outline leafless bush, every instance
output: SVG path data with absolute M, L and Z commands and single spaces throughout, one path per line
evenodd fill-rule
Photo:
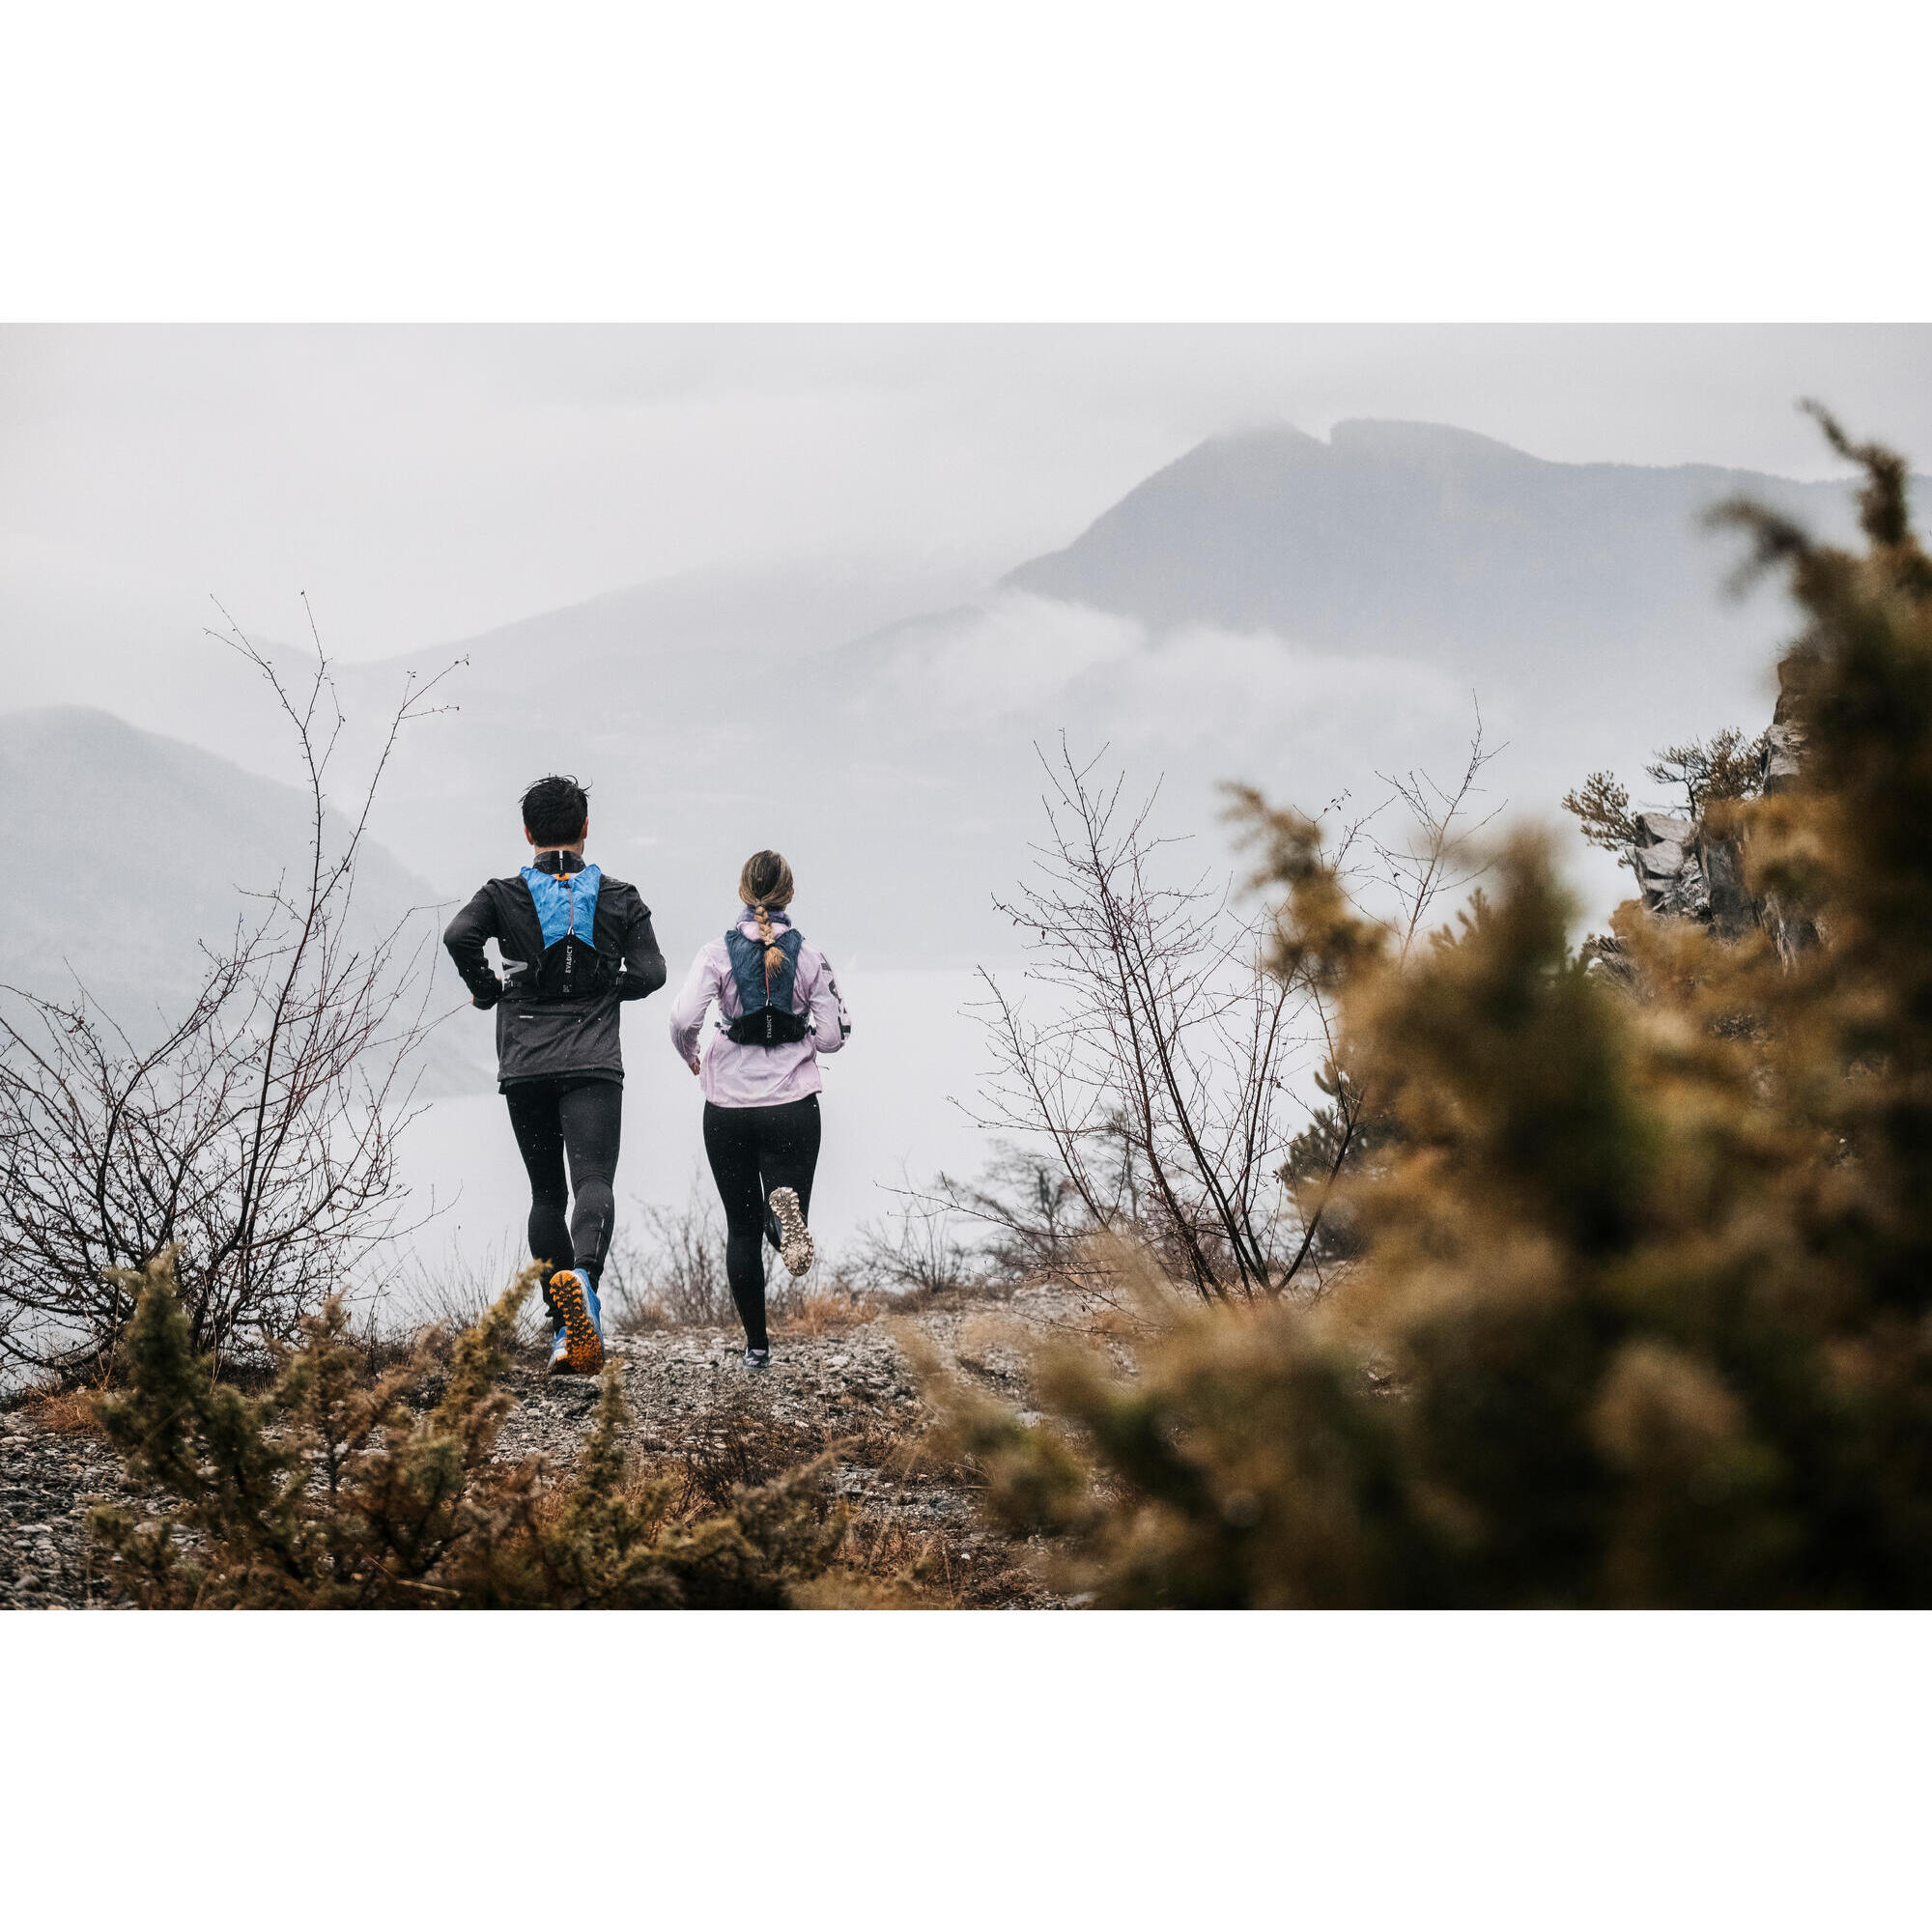
M 667 1326 L 712 1326 L 736 1319 L 724 1271 L 724 1230 L 720 1203 L 700 1179 L 695 1177 L 682 1206 L 640 1205 L 641 1233 L 621 1229 L 613 1239 L 600 1286 L 603 1297 L 612 1303 L 619 1327 L 635 1332 Z
M 396 1139 L 412 1116 L 416 1051 L 429 1031 L 431 920 L 411 913 L 387 930 L 358 936 L 348 919 L 371 804 L 404 724 L 426 715 L 437 679 L 411 683 L 391 719 L 359 804 L 345 817 L 328 809 L 327 783 L 345 724 L 321 640 L 304 689 L 233 626 L 220 636 L 270 684 L 295 739 L 309 805 L 308 852 L 268 891 L 247 895 L 253 909 L 211 960 L 200 995 L 157 1045 L 144 1050 L 80 988 L 60 1002 L 10 989 L 0 1014 L 0 1360 L 13 1369 L 68 1376 L 107 1365 L 134 1305 L 122 1275 L 169 1251 L 194 1347 L 224 1357 L 239 1346 L 285 1337 L 382 1242 L 402 1231 Z
M 908 1184 L 895 1191 L 896 1204 L 884 1217 L 863 1224 L 848 1254 L 841 1259 L 841 1271 L 852 1286 L 864 1291 L 939 1295 L 972 1286 L 980 1271 L 980 1260 L 958 1239 L 958 1211 L 945 1199 Z
M 975 1247 L 985 1278 L 1011 1284 L 1036 1279 L 1066 1279 L 1076 1270 L 1086 1239 L 1094 1230 L 1076 1188 L 1059 1162 L 1026 1148 L 1002 1143 L 977 1178 L 962 1181 L 941 1171 L 928 1193 L 959 1221 L 979 1231 Z
M 1428 922 L 1444 901 L 1460 898 L 1490 867 L 1476 838 L 1499 814 L 1500 805 L 1476 817 L 1482 773 L 1496 752 L 1486 749 L 1479 710 L 1464 767 L 1452 786 L 1419 771 L 1378 775 L 1385 790 L 1378 806 L 1343 825 L 1329 854 L 1321 853 L 1321 826 L 1291 810 L 1275 809 L 1252 786 L 1232 785 L 1230 817 L 1242 828 L 1243 843 L 1261 852 L 1263 862 L 1252 883 L 1264 887 L 1295 877 L 1319 896 L 1334 887 L 1385 922 L 1378 942 L 1406 961 L 1428 932 Z M 1350 1077 L 1335 1058 L 1334 997 L 1350 964 L 1339 944 L 1312 949 L 1302 942 L 1293 917 L 1279 906 L 1267 924 L 1262 966 L 1284 985 L 1302 994 L 1321 1030 L 1324 1058 L 1311 1077 L 1315 1094 L 1304 1094 L 1306 1122 L 1291 1140 L 1279 1175 L 1299 1237 L 1288 1272 L 1296 1278 L 1307 1265 L 1320 1286 L 1324 1262 L 1348 1260 L 1359 1245 L 1350 1211 L 1335 1193 L 1342 1175 L 1382 1161 L 1400 1136 L 1382 1094 Z M 1458 919 L 1485 916 L 1486 903 L 1478 888 Z M 1361 930 L 1351 917 L 1340 917 L 1333 931 Z M 1316 883 L 1317 869 L 1332 886 Z
M 1009 1250 L 1053 1274 L 1086 1283 L 1103 1248 L 1081 1236 L 1128 1231 L 1207 1299 L 1280 1294 L 1303 1268 L 1321 1211 L 1321 1190 L 1287 1190 L 1281 1173 L 1308 1109 L 1298 1090 L 1328 1063 L 1335 1046 L 1330 990 L 1318 970 L 1273 971 L 1271 920 L 1239 910 L 1231 881 L 1175 869 L 1179 842 L 1152 830 L 1153 796 L 1129 809 L 1122 780 L 1097 777 L 1099 760 L 1078 765 L 1063 743 L 1057 764 L 1046 761 L 1048 839 L 1036 848 L 1036 874 L 1003 906 L 1032 957 L 1024 976 L 1033 1003 L 982 971 L 988 997 L 982 1009 L 997 1066 L 979 1123 L 1024 1136 L 1037 1162 L 1030 1183 L 968 1190 L 948 1182 L 945 1198 L 1003 1234 Z M 1464 774 L 1453 788 L 1413 773 L 1384 779 L 1386 797 L 1345 828 L 1330 860 L 1388 903 L 1405 947 L 1420 933 L 1433 907 L 1474 876 L 1461 864 L 1471 801 L 1486 758 L 1479 722 Z M 1233 816 L 1268 834 L 1282 828 L 1252 791 L 1235 788 Z M 1352 1144 L 1351 1121 L 1340 1130 L 1337 1171 Z
M 522 1242 L 505 1238 L 477 1252 L 454 1243 L 435 1262 L 414 1255 L 384 1284 L 383 1295 L 360 1315 L 355 1336 L 358 1343 L 401 1345 L 412 1338 L 421 1340 L 426 1329 L 451 1338 L 484 1319 L 498 1298 L 502 1282 L 515 1276 L 522 1263 Z M 520 1307 L 512 1335 L 519 1348 L 548 1346 L 551 1330 L 540 1301 L 533 1299 Z

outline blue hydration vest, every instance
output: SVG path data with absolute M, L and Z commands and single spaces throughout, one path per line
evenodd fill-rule
M 804 1040 L 810 1028 L 806 1015 L 792 1010 L 798 953 L 803 943 L 801 934 L 788 927 L 775 933 L 773 944 L 782 955 L 781 964 L 767 972 L 764 945 L 732 927 L 725 934 L 730 965 L 743 1012 L 725 1031 L 733 1042 L 770 1047 Z
M 602 990 L 603 963 L 595 946 L 595 913 L 601 879 L 600 867 L 590 864 L 575 873 L 552 873 L 530 866 L 521 868 L 539 920 L 545 951 L 541 962 L 523 990 L 524 996 L 554 1000 L 583 998 Z

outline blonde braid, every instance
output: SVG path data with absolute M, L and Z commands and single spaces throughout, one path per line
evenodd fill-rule
M 761 901 L 753 906 L 760 939 L 765 948 L 764 961 L 767 983 L 769 987 L 771 976 L 782 968 L 784 957 L 782 951 L 778 947 L 765 904 Z
M 740 901 L 753 913 L 763 948 L 767 992 L 774 975 L 782 971 L 786 956 L 775 938 L 768 908 L 782 908 L 790 903 L 795 890 L 790 868 L 781 854 L 768 850 L 755 853 L 746 862 L 739 879 Z

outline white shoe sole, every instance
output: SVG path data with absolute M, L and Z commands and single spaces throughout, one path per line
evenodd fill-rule
M 789 1187 L 778 1187 L 769 1197 L 769 1206 L 779 1224 L 781 1235 L 781 1255 L 790 1274 L 796 1278 L 809 1271 L 815 1257 L 815 1244 L 802 1215 L 796 1191 Z

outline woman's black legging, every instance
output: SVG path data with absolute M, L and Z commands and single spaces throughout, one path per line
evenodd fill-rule
M 818 1096 L 812 1094 L 797 1101 L 774 1106 L 724 1107 L 707 1101 L 703 1114 L 703 1142 L 726 1217 L 726 1279 L 751 1348 L 767 1348 L 764 1244 L 768 1195 L 777 1187 L 791 1186 L 797 1193 L 801 1209 L 808 1217 L 821 1130 Z
M 613 1180 L 620 1146 L 623 1089 L 616 1080 L 581 1078 L 519 1082 L 505 1091 L 510 1118 L 530 1181 L 532 1198 L 528 1228 L 531 1257 L 557 1269 L 571 1264 L 583 1269 L 595 1289 L 607 1255 L 614 1221 Z

